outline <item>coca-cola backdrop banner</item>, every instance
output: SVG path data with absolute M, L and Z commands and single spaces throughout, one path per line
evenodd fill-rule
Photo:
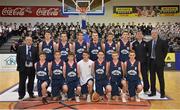
M 61 7 L 59 6 L 0 6 L 0 17 L 69 17 L 67 16 L 62 15 L 61 11 Z

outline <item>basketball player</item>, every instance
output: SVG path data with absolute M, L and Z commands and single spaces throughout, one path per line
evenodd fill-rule
M 52 88 L 51 92 L 53 97 L 53 100 L 57 100 L 60 95 L 60 91 L 62 90 L 62 86 L 64 85 L 63 68 L 65 64 L 65 62 L 60 59 L 61 55 L 60 51 L 55 51 L 54 54 L 54 58 L 56 58 L 52 61 L 51 66 L 51 78 L 52 82 L 51 84 Z
M 45 34 L 45 40 L 40 43 L 39 46 L 39 52 L 43 52 L 42 51 L 46 53 L 46 61 L 50 62 L 54 60 L 53 59 L 54 54 L 53 56 L 55 49 L 56 51 L 56 44 L 51 38 L 51 33 L 48 31 L 46 31 Z
M 113 100 L 114 98 L 116 102 L 117 101 L 119 100 L 119 97 L 118 97 L 121 92 L 122 102 L 126 102 L 125 94 L 127 86 L 126 88 L 126 81 L 122 78 L 124 78 L 124 73 L 123 62 L 120 62 L 118 58 L 119 58 L 118 52 L 116 52 L 116 51 L 112 53 L 112 61 L 109 62 L 107 68 L 108 66 L 108 71 L 110 72 L 107 72 L 111 75 L 109 75 L 110 77 L 110 81 L 112 88 L 112 93 L 111 93 L 113 97 Z M 119 86 L 122 90 L 122 94 L 121 91 L 119 89 Z
M 139 94 L 142 90 L 143 88 L 141 82 L 142 77 L 141 75 L 141 71 L 140 62 L 136 60 L 135 59 L 135 51 L 133 50 L 131 50 L 129 56 L 130 59 L 126 62 L 124 63 L 126 72 L 126 79 L 128 83 L 128 89 L 130 97 L 131 101 L 132 100 L 136 99 L 137 102 L 140 102 Z
M 87 95 L 87 102 L 91 102 L 91 97 L 93 90 L 93 83 L 94 85 L 93 80 L 94 64 L 94 62 L 93 61 L 89 59 L 89 55 L 88 51 L 84 51 L 83 54 L 83 58 L 82 60 L 78 62 L 77 67 L 78 65 L 78 73 L 80 76 L 80 83 L 82 90 L 83 91 L 81 91 L 83 95 Z
M 77 72 L 77 64 L 78 63 L 74 62 L 74 58 L 75 56 L 73 52 L 69 52 L 68 57 L 68 61 L 64 67 L 63 69 L 64 71 L 64 76 L 66 80 L 66 84 L 64 88 L 65 92 L 67 95 L 69 100 L 73 100 L 71 99 L 75 97 L 76 102 L 80 102 L 79 95 L 80 97 L 81 89 L 79 79 L 80 75 Z
M 98 58 L 94 63 L 95 79 L 96 92 L 101 96 L 100 99 L 100 101 L 103 97 L 104 93 L 103 88 L 105 89 L 105 93 L 107 96 L 109 102 L 111 99 L 111 91 L 112 89 L 108 79 L 107 72 L 107 64 L 104 58 L 104 53 L 101 51 L 99 51 L 97 57 L 98 55 Z
M 98 33 L 97 32 L 93 32 L 92 35 L 92 42 L 90 44 L 89 50 L 88 48 L 90 54 L 90 58 L 92 61 L 96 61 L 98 57 L 97 56 L 98 52 L 102 50 L 101 45 L 101 44 L 98 39 Z
M 115 50 L 116 51 L 117 46 L 113 40 L 114 36 L 114 34 L 112 33 L 108 33 L 107 40 L 108 41 L 104 44 L 102 44 L 102 48 L 105 53 L 106 62 L 107 60 L 108 62 L 112 60 L 112 54 Z
M 50 63 L 49 64 L 46 60 L 46 54 L 43 52 L 42 51 L 39 55 L 39 62 L 35 63 L 36 76 L 38 80 L 37 80 L 38 96 L 43 98 L 42 99 L 43 104 L 47 104 L 48 103 L 46 97 L 47 99 L 47 89 L 50 83 L 49 75 L 51 66 Z
M 67 61 L 68 57 L 67 59 L 68 55 L 68 52 L 71 51 L 71 47 L 72 47 L 70 43 L 68 43 L 67 34 L 66 32 L 62 32 L 61 35 L 61 40 L 60 38 L 57 48 L 58 46 L 58 49 L 61 53 L 61 60 L 65 61 L 66 63 Z
M 76 56 L 76 60 L 78 63 L 81 59 L 82 60 L 83 57 L 82 56 L 84 50 L 87 50 L 87 45 L 88 47 L 87 43 L 83 40 L 83 33 L 82 32 L 78 32 L 77 35 L 77 40 L 73 45 L 74 48 L 74 52 Z
M 118 46 L 119 50 L 118 48 L 119 52 L 119 60 L 123 62 L 127 61 L 129 58 L 129 52 L 131 48 L 130 48 L 129 33 L 128 31 L 124 31 L 122 34 L 122 38 L 120 40 L 119 45 L 118 43 L 119 48 Z

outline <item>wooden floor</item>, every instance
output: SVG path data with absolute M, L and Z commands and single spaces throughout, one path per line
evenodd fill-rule
M 180 109 L 180 71 L 166 71 L 165 73 L 166 89 L 166 95 L 173 99 L 172 100 L 164 101 L 151 101 L 151 109 Z M 0 94 L 3 91 L 7 89 L 18 82 L 18 72 L 0 72 Z M 8 109 L 13 108 L 13 106 L 17 103 L 13 102 L 0 102 L 0 109 Z

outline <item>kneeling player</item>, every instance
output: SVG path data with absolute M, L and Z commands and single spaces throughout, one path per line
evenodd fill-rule
M 44 104 L 48 103 L 46 99 L 47 95 L 47 89 L 50 83 L 49 74 L 47 73 L 50 73 L 50 65 L 46 60 L 46 55 L 43 51 L 41 54 L 40 52 L 39 59 L 40 59 L 39 62 L 35 63 L 35 67 L 37 78 L 39 80 L 37 80 L 38 96 L 41 97 L 42 97 L 42 101 Z
M 68 61 L 64 67 L 64 75 L 66 82 L 66 86 L 65 84 L 63 88 L 64 90 L 67 94 L 69 100 L 70 100 L 75 97 L 76 102 L 80 102 L 79 95 L 80 97 L 81 89 L 79 79 L 79 74 L 77 72 L 77 63 L 75 62 L 74 61 L 75 56 L 74 53 L 70 52 L 68 55 Z
M 91 97 L 93 90 L 93 86 L 94 82 L 93 81 L 94 63 L 93 61 L 89 59 L 89 55 L 88 51 L 84 51 L 83 54 L 83 58 L 82 60 L 78 62 L 78 73 L 80 76 L 80 82 L 82 89 L 82 91 L 81 91 L 83 95 L 83 96 L 87 95 L 87 102 L 91 102 Z
M 122 95 L 121 93 L 122 101 L 122 102 L 126 102 L 125 94 L 127 86 L 126 81 L 122 78 L 124 78 L 123 71 L 123 63 L 119 61 L 118 57 L 119 57 L 117 52 L 113 52 L 112 54 L 112 58 L 113 58 L 108 65 L 108 69 L 110 74 L 110 81 L 112 88 L 112 95 L 115 100 L 118 101 L 119 96 L 121 92 L 119 89 L 120 87 L 122 90 Z
M 131 58 L 126 62 L 125 63 L 125 68 L 127 73 L 126 74 L 126 78 L 128 82 L 128 89 L 131 100 L 135 100 L 134 99 L 136 96 L 136 101 L 139 102 L 140 102 L 139 93 L 142 91 L 143 87 L 141 83 L 141 79 L 142 79 L 141 75 L 140 62 L 136 61 L 135 58 L 135 53 L 134 51 L 130 51 L 129 57 Z
M 105 87 L 105 92 L 107 96 L 109 102 L 111 99 L 111 91 L 112 89 L 108 79 L 106 71 L 107 67 L 106 68 L 107 64 L 106 61 L 104 59 L 104 53 L 101 51 L 99 51 L 97 57 L 98 55 L 98 59 L 94 62 L 95 77 L 95 81 L 96 91 L 101 97 L 100 98 L 101 101 L 103 95 L 104 95 L 103 87 L 104 89 Z
M 57 100 L 57 99 L 60 95 L 60 90 L 62 93 L 61 89 L 62 91 L 62 87 L 64 84 L 63 69 L 63 68 L 65 64 L 61 59 L 60 60 L 61 55 L 60 51 L 55 51 L 54 56 L 55 60 L 54 58 L 54 61 L 52 61 L 51 66 L 52 64 L 51 69 L 52 70 L 51 75 L 52 82 L 51 84 L 52 88 L 51 93 L 52 91 L 53 100 Z

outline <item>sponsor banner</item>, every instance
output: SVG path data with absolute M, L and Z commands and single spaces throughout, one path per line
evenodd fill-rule
M 62 15 L 61 11 L 61 7 L 59 6 L 0 6 L 0 17 L 68 17 L 63 15 Z
M 180 5 L 163 5 L 161 6 L 113 6 L 113 16 L 116 17 L 121 17 L 125 16 L 130 17 L 142 17 L 140 16 L 149 17 L 164 16 L 178 16 L 180 15 L 179 6 Z
M 0 72 L 3 72 L 1 71 L 5 72 L 12 71 L 16 71 L 17 64 L 16 61 L 16 54 L 0 54 Z
M 171 62 L 175 62 L 176 61 L 175 58 L 175 53 L 168 53 L 165 59 L 165 62 L 169 62 L 167 63 Z

